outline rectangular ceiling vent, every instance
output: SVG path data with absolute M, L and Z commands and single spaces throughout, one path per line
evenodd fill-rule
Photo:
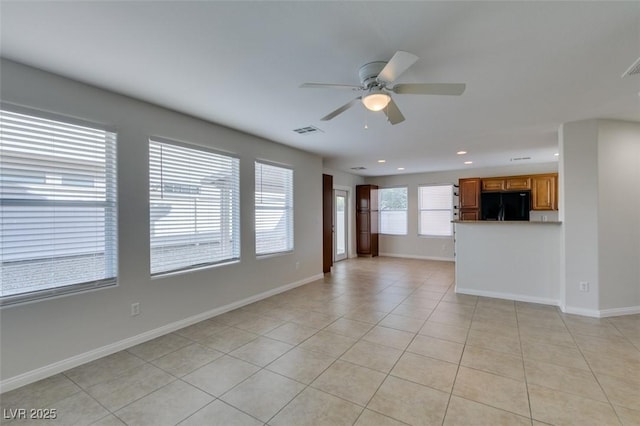
M 358 167 L 352 167 L 349 169 L 354 170 L 366 170 L 366 167 L 360 166 L 356 166 Z
M 514 157 L 509 160 L 511 161 L 520 161 L 529 160 L 532 158 L 530 157 Z
M 322 133 L 323 131 L 318 128 L 314 126 L 305 126 L 307 127 L 303 127 L 295 129 L 293 131 L 299 134 L 304 135 L 316 133 Z
M 640 74 L 640 56 L 629 68 L 626 72 L 622 74 L 622 77 Z

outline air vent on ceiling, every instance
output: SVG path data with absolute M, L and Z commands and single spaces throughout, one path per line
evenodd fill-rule
M 349 169 L 354 170 L 366 170 L 366 167 L 360 166 L 356 166 L 358 167 L 352 167 Z
M 299 134 L 310 134 L 322 132 L 323 131 L 314 126 L 305 126 L 307 127 L 303 127 L 295 129 L 293 131 Z
M 622 75 L 622 77 L 640 74 L 640 56 Z
M 532 158 L 530 157 L 514 157 L 509 160 L 511 161 L 518 161 L 529 160 Z

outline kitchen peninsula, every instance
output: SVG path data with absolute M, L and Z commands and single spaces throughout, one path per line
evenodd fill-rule
M 456 292 L 467 294 L 555 305 L 560 304 L 562 223 L 552 220 L 558 217 L 558 173 L 551 174 L 459 179 L 459 211 L 461 220 L 455 221 Z
M 561 287 L 561 240 L 562 222 L 552 221 L 543 222 L 515 221 L 455 221 L 456 293 L 467 294 L 554 305 L 560 305 Z

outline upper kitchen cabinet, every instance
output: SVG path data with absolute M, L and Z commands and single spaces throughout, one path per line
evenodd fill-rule
M 460 220 L 479 220 L 480 212 L 480 204 L 481 182 L 480 178 L 459 179 L 459 215 Z
M 557 201 L 558 195 L 557 187 L 558 183 L 558 174 L 547 174 L 545 175 L 535 175 L 531 176 L 531 210 L 558 210 L 558 205 Z
M 505 189 L 508 191 L 514 191 L 531 190 L 531 177 L 527 176 L 517 176 L 515 177 L 509 177 L 505 179 Z
M 487 179 L 482 179 L 481 184 L 482 191 L 486 192 L 493 191 L 504 191 L 506 184 L 506 178 L 485 178 Z

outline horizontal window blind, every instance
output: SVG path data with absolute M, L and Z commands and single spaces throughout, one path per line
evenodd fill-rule
M 452 236 L 452 230 L 453 190 L 453 185 L 436 185 L 432 186 L 419 186 L 419 234 L 426 236 Z
M 293 170 L 259 162 L 255 162 L 255 223 L 256 255 L 263 255 L 293 250 L 294 244 L 293 229 Z
M 103 285 L 114 284 L 117 274 L 116 140 L 116 134 L 107 131 L 5 110 L 0 110 L 0 275 L 2 304 L 15 303 Z
M 407 187 L 399 187 L 395 188 L 382 188 L 378 190 L 379 197 L 380 233 L 392 235 L 406 235 L 408 222 L 407 215 Z
M 239 204 L 239 162 L 237 158 L 208 151 L 165 142 L 149 140 L 150 210 L 150 269 L 152 274 L 157 274 L 190 269 L 238 259 L 240 255 Z

